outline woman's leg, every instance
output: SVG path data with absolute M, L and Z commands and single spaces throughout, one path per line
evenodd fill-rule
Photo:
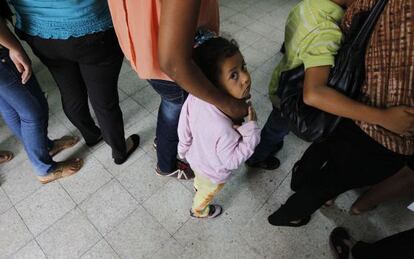
M 78 60 L 81 73 L 87 89 L 90 100 L 102 132 L 103 139 L 112 149 L 112 155 L 115 160 L 124 159 L 127 153 L 124 128 L 123 115 L 119 104 L 118 87 L 118 79 L 123 60 L 123 54 L 118 44 L 114 30 L 111 29 L 107 31 L 85 36 L 79 39 L 79 41 L 83 40 L 85 48 L 78 50 L 84 54 Z
M 177 131 L 179 118 L 182 107 L 188 94 L 179 86 L 173 82 L 161 80 L 149 80 L 149 82 L 154 89 L 161 97 L 161 102 L 158 113 L 156 134 L 157 142 L 157 148 L 158 168 L 160 169 L 161 173 L 167 175 L 177 170 L 177 155 L 178 135 Z
M 269 217 L 269 222 L 274 225 L 280 225 L 307 218 L 323 205 L 327 201 L 348 190 L 378 183 L 382 180 L 394 174 L 404 166 L 408 158 L 404 156 L 391 152 L 372 139 L 358 128 L 351 122 L 346 122 L 338 127 L 337 132 L 329 140 L 331 155 L 330 159 L 319 174 L 289 198 L 285 204 L 278 210 Z
M 77 49 L 69 44 L 69 40 L 64 41 L 60 40 L 46 39 L 35 37 L 22 33 L 21 37 L 28 42 L 34 52 L 47 67 L 58 85 L 61 95 L 63 109 L 67 117 L 72 123 L 81 133 L 88 145 L 95 145 L 101 138 L 101 134 L 100 130 L 95 124 L 90 113 L 88 102 L 88 96 L 86 87 L 82 77 L 78 63 L 70 59 L 76 54 Z
M 33 75 L 26 86 L 20 83 L 19 74 L 8 56 L 2 59 L 6 62 L 2 62 L 1 67 L 2 77 L 6 75 L 10 75 L 8 83 L 4 77 L 1 81 L 0 102 L 1 113 L 6 122 L 17 136 L 23 143 L 28 156 L 39 175 L 45 175 L 48 171 L 52 169 L 55 163 L 51 158 L 48 152 L 48 141 L 45 126 L 49 114 L 44 114 L 44 109 L 35 96 L 32 95 L 31 91 L 39 91 L 35 89 L 38 85 Z M 15 77 L 11 77 L 13 74 Z

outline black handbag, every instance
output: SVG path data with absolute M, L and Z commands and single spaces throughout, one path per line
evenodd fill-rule
M 331 69 L 328 81 L 328 86 L 336 90 L 353 99 L 357 96 L 365 78 L 365 53 L 373 29 L 388 0 L 378 0 L 374 7 L 369 11 L 359 13 L 353 17 L 349 31 L 345 35 L 343 43 L 335 58 L 335 66 Z M 307 141 L 313 142 L 323 140 L 333 131 L 342 118 L 307 105 L 303 102 L 304 66 L 302 65 L 298 67 L 281 73 L 278 92 L 281 100 L 281 112 L 283 117 L 287 119 L 291 131 L 299 137 Z

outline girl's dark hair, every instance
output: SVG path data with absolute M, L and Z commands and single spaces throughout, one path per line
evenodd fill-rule
M 0 0 L 0 17 L 7 20 L 11 21 L 12 13 L 10 9 L 6 0 Z
M 239 46 L 235 40 L 229 40 L 222 37 L 217 37 L 210 39 L 198 46 L 194 49 L 193 58 L 195 62 L 200 68 L 207 78 L 216 86 L 218 86 L 219 77 L 220 69 L 219 64 L 225 59 L 233 56 L 239 52 Z

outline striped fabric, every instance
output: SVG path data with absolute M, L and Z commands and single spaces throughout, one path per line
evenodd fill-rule
M 319 66 L 329 65 L 334 66 L 334 57 L 340 47 L 342 37 L 342 33 L 339 25 L 344 13 L 341 7 L 330 0 L 303 0 L 290 11 L 285 28 L 285 48 L 286 52 L 283 58 L 274 71 L 272 77 L 269 87 L 269 94 L 274 106 L 278 106 L 278 100 L 276 93 L 278 86 L 280 74 L 281 72 L 292 69 L 304 64 L 305 68 Z
M 359 100 L 367 105 L 384 108 L 393 106 L 404 105 L 414 107 L 414 0 L 390 0 L 380 18 L 372 35 L 366 55 L 366 77 Z M 368 135 L 391 151 L 406 155 L 410 155 L 414 154 L 414 136 L 408 137 L 402 137 L 386 130 L 380 127 L 363 122 L 356 122 Z M 346 11 L 343 21 L 343 29 L 346 30 L 349 26 L 353 15 L 363 10 L 368 10 L 375 4 L 376 0 L 356 0 Z

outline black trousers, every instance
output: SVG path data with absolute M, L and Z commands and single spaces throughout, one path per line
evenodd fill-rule
M 113 158 L 123 158 L 126 154 L 126 147 L 122 112 L 119 105 L 118 87 L 117 85 L 119 73 L 123 62 L 123 54 L 119 46 L 116 35 L 113 29 L 79 37 L 71 37 L 65 40 L 47 39 L 28 35 L 20 31 L 16 33 L 30 45 L 34 52 L 50 71 L 60 90 L 64 112 L 70 121 L 79 129 L 87 144 L 93 144 L 102 136 L 106 143 L 111 146 Z M 93 108 L 101 130 L 97 127 L 90 113 L 88 103 L 88 96 Z
M 354 259 L 366 259 L 370 258 L 381 259 L 407 259 L 414 258 L 414 229 L 412 229 L 407 231 L 401 232 L 378 241 L 374 243 L 357 242 L 352 249 L 352 254 Z
M 318 209 L 327 201 L 334 198 L 340 194 L 349 190 L 375 184 L 396 173 L 407 163 L 409 157 L 395 153 L 387 149 L 372 139 L 350 120 L 343 120 L 338 127 L 327 140 L 319 143 L 313 143 L 306 151 L 302 157 L 295 165 L 292 171 L 292 178 L 291 187 L 296 193 L 289 197 L 285 204 L 278 210 L 269 217 L 269 222 L 273 224 L 284 223 L 305 218 L 313 213 Z

